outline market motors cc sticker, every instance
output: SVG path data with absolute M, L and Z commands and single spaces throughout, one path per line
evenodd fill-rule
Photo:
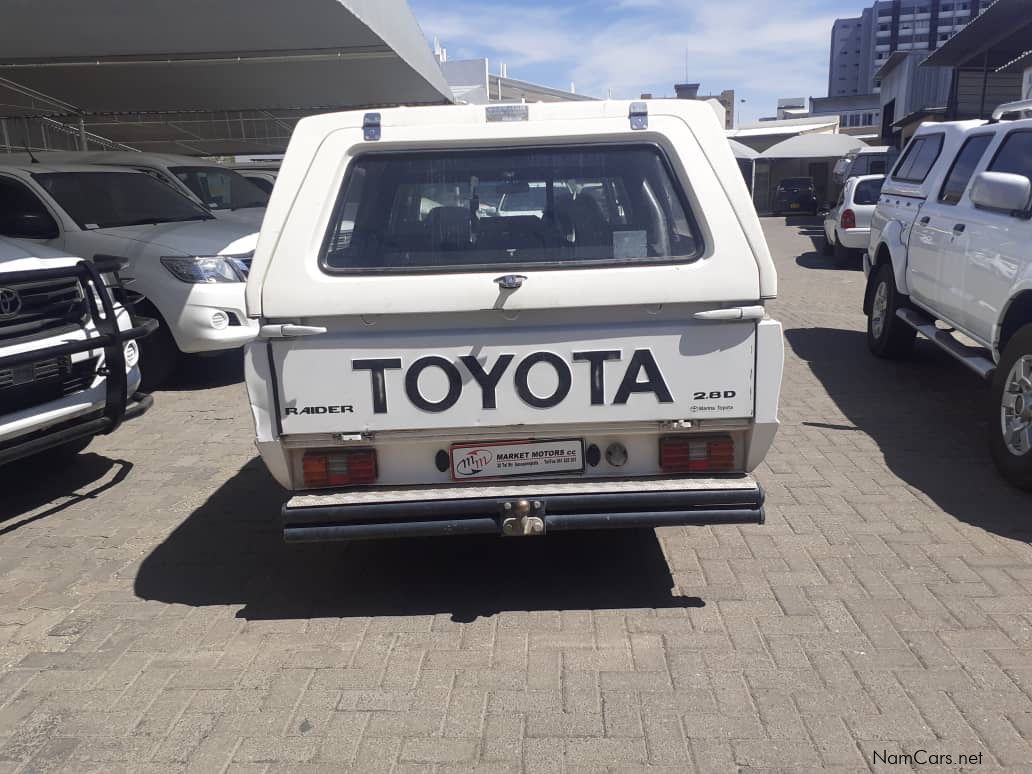
M 483 472 L 492 462 L 494 458 L 493 452 L 489 449 L 471 449 L 455 460 L 455 472 L 457 477 L 468 477 L 475 476 Z

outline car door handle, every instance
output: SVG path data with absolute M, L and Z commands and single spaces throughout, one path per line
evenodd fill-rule
M 266 339 L 281 339 L 320 335 L 327 333 L 327 328 L 320 326 L 312 326 L 293 324 L 262 325 L 259 332 L 259 338 Z
M 699 312 L 693 314 L 693 319 L 712 321 L 762 320 L 765 316 L 765 308 L 762 306 L 750 306 L 744 307 L 710 310 Z
M 964 232 L 966 228 L 965 224 L 955 224 L 953 228 L 954 233 L 960 234 Z
M 922 225 L 928 225 L 930 222 L 930 216 L 924 216 L 918 221 Z

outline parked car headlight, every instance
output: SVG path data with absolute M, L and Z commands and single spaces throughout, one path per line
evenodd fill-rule
M 178 279 L 184 282 L 196 284 L 236 282 L 246 281 L 247 273 L 247 267 L 240 258 L 233 256 L 203 256 L 183 257 L 169 256 L 161 258 L 162 264 Z

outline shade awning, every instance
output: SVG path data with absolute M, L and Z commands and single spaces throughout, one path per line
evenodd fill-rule
M 746 159 L 751 160 L 757 158 L 760 154 L 753 149 L 743 144 L 732 139 L 729 139 L 728 141 L 734 155 L 739 159 Z
M 760 159 L 794 159 L 817 158 L 837 158 L 866 145 L 863 141 L 856 137 L 842 134 L 808 134 L 794 137 L 783 141 L 771 147 L 760 155 Z
M 36 0 L 6 4 L 0 39 L 0 117 L 50 115 L 195 111 L 343 109 L 378 105 L 440 103 L 452 101 L 449 87 L 405 0 L 178 0 L 173 4 L 159 0 Z

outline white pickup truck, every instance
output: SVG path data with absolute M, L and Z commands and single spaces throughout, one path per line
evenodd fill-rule
M 870 350 L 879 357 L 901 357 L 909 353 L 919 332 L 993 384 L 987 410 L 992 455 L 1002 475 L 1015 486 L 1032 490 L 1032 120 L 1001 120 L 1002 116 L 1032 107 L 1032 102 L 1000 106 L 991 122 L 971 121 L 922 125 L 885 181 L 872 221 L 870 243 L 864 266 L 869 278 L 864 302 Z
M 777 292 L 776 273 L 754 207 L 723 133 L 707 105 L 674 101 L 432 107 L 323 115 L 298 122 L 272 195 L 247 286 L 247 312 L 261 324 L 259 339 L 246 349 L 245 371 L 261 456 L 276 479 L 296 495 L 284 507 L 285 538 L 294 541 L 480 533 L 527 536 L 572 529 L 763 522 L 763 492 L 749 473 L 760 464 L 774 439 L 783 361 L 782 328 L 764 309 Z M 537 191 L 541 208 L 504 216 L 482 202 Z
M 90 260 L 102 255 L 129 261 L 124 273 L 129 294 L 143 316 L 159 320 L 159 329 L 141 342 L 145 391 L 159 386 L 174 369 L 180 353 L 208 353 L 240 348 L 257 334 L 257 327 L 246 318 L 244 307 L 244 283 L 258 236 L 253 226 L 219 220 L 192 199 L 144 173 L 120 167 L 22 162 L 0 155 L 0 235 L 32 241 Z
M 94 436 L 113 432 L 124 421 L 142 415 L 152 404 L 151 396 L 138 392 L 140 377 L 138 340 L 156 328 L 155 320 L 134 320 L 118 299 L 117 263 L 88 262 L 45 247 L 0 237 L 0 466 L 17 459 L 46 453 L 53 459 L 71 457 L 85 447 Z

